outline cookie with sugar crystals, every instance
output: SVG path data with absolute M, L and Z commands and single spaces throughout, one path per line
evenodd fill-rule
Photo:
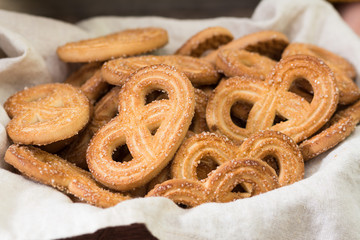
M 152 51 L 165 45 L 168 41 L 168 35 L 166 29 L 150 27 L 148 28 L 128 29 L 123 31 L 95 38 L 83 40 L 75 42 L 71 42 L 59 47 L 57 53 L 60 59 L 65 62 L 82 62 L 103 61 L 119 57 L 137 55 Z
M 10 118 L 12 118 L 6 128 L 8 135 L 15 143 L 24 144 L 45 145 L 70 138 L 83 129 L 88 122 L 90 117 L 90 106 L 89 101 L 85 95 L 78 89 L 68 84 L 57 83 L 40 85 L 23 90 L 18 92 L 13 95 L 5 102 L 4 107 Z

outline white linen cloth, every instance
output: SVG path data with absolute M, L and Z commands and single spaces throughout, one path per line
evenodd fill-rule
M 153 235 L 161 239 L 316 239 L 360 239 L 360 229 L 358 225 L 360 221 L 360 127 L 347 140 L 334 149 L 306 163 L 306 174 L 305 179 L 290 186 L 285 187 L 251 198 L 224 204 L 214 203 L 205 204 L 189 210 L 179 208 L 167 198 L 147 198 L 125 201 L 112 208 L 103 209 L 80 203 L 74 203 L 65 195 L 50 187 L 35 183 L 9 171 L 3 160 L 3 155 L 9 143 L 4 128 L 9 120 L 2 107 L 0 108 L 0 239 L 50 239 L 66 237 L 95 232 L 100 228 L 138 223 L 144 223 Z M 331 5 L 324 1 L 304 0 L 264 0 L 258 6 L 251 19 L 225 18 L 198 20 L 180 20 L 157 17 L 97 17 L 83 21 L 74 25 L 50 19 L 0 10 L 0 53 L 0 105 L 14 92 L 40 83 L 61 81 L 65 79 L 69 67 L 58 59 L 55 52 L 57 47 L 67 42 L 101 35 L 128 28 L 152 26 L 163 27 L 169 32 L 170 43 L 158 53 L 171 54 L 187 39 L 198 31 L 210 26 L 225 26 L 237 37 L 268 28 L 283 32 L 293 41 L 312 43 L 328 49 L 350 60 L 360 73 L 360 40 L 343 21 Z

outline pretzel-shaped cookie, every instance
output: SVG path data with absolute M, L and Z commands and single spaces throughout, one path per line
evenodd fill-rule
M 79 168 L 63 159 L 55 155 L 46 152 L 31 146 L 21 146 L 13 144 L 9 147 L 5 154 L 5 161 L 12 165 L 25 175 L 34 180 L 53 187 L 70 194 L 93 205 L 104 208 L 113 206 L 120 202 L 131 198 L 120 193 L 114 193 L 99 187 L 92 177 L 90 173 L 84 170 Z
M 165 197 L 169 198 L 178 204 L 183 204 L 189 207 L 193 207 L 208 202 L 227 202 L 243 198 L 254 196 L 280 187 L 277 176 L 274 169 L 264 162 L 258 159 L 244 158 L 229 161 L 223 164 L 210 174 L 210 175 L 203 183 L 197 180 L 185 179 L 171 179 L 155 186 L 156 187 L 145 196 L 150 197 Z M 233 190 L 240 184 L 247 192 L 237 192 Z M 250 186 L 250 189 L 249 189 L 245 186 Z
M 119 115 L 99 130 L 93 138 L 88 148 L 87 157 L 88 166 L 95 179 L 108 187 L 119 190 L 128 190 L 145 184 L 158 174 L 168 163 L 172 158 L 184 137 L 189 127 L 194 113 L 195 103 L 194 90 L 190 82 L 185 75 L 174 68 L 164 65 L 157 65 L 144 68 L 136 72 L 125 84 L 120 93 L 120 100 Z M 127 162 L 115 162 L 112 158 L 113 151 L 118 147 L 126 144 L 133 158 Z M 169 98 L 145 104 L 145 96 L 153 90 L 163 90 L 167 92 Z M 151 135 L 155 129 L 157 133 Z
M 13 95 L 5 102 L 4 107 L 8 114 L 12 119 L 6 127 L 8 135 L 16 143 L 26 144 L 45 145 L 70 138 L 78 133 L 88 123 L 90 112 L 90 107 L 89 102 L 85 95 L 79 90 L 68 84 L 54 83 L 40 85 L 20 91 Z
M 208 85 L 217 83 L 219 79 L 219 75 L 213 66 L 207 62 L 200 59 L 188 56 L 172 55 L 164 56 L 160 56 L 146 55 L 148 56 L 143 56 L 127 58 L 120 58 L 105 62 L 102 68 L 102 76 L 108 83 L 121 86 L 124 82 L 132 73 L 141 68 L 147 66 L 159 64 L 164 64 L 172 66 L 185 73 L 185 74 L 193 84 L 198 85 Z
M 290 137 L 297 143 L 305 139 L 313 134 L 318 130 L 330 119 L 336 108 L 338 101 L 338 94 L 337 89 L 333 75 L 330 69 L 318 59 L 314 57 L 302 55 L 295 55 L 290 57 L 283 59 L 276 65 L 273 71 L 264 82 L 260 81 L 239 78 L 237 77 L 220 82 L 208 103 L 206 120 L 210 130 L 215 132 L 219 132 L 224 135 L 235 141 L 240 142 L 258 130 L 269 129 L 282 132 Z M 238 101 L 242 101 L 254 104 L 249 114 L 245 128 L 241 127 L 235 125 L 230 116 L 231 107 Z M 303 78 L 309 81 L 314 91 L 314 95 L 310 104 L 303 98 L 293 93 L 288 91 L 292 83 L 299 78 Z M 277 114 L 288 120 L 272 125 Z
M 287 135 L 274 131 L 267 130 L 255 133 L 248 138 L 239 146 L 234 145 L 230 140 L 212 133 L 206 133 L 198 134 L 188 139 L 182 144 L 175 157 L 172 164 L 172 174 L 173 178 L 178 178 L 198 180 L 197 171 L 197 167 L 204 157 L 211 158 L 218 166 L 233 159 L 244 158 L 260 159 L 265 161 L 269 157 L 274 157 L 279 165 L 279 184 L 283 186 L 291 184 L 302 179 L 304 175 L 304 162 L 300 151 L 297 145 Z

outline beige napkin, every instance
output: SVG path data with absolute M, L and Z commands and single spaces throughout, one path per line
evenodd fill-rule
M 72 236 L 93 232 L 103 227 L 125 225 L 137 222 L 146 224 L 151 233 L 161 239 L 360 239 L 360 233 L 360 186 L 360 129 L 358 128 L 348 139 L 333 150 L 322 155 L 306 164 L 306 178 L 300 182 L 251 198 L 224 204 L 209 203 L 189 210 L 180 209 L 168 199 L 158 198 L 135 199 L 123 202 L 112 208 L 102 209 L 80 203 L 74 203 L 65 195 L 49 187 L 37 184 L 7 170 L 8 166 L 1 159 L 0 180 L 0 239 L 52 239 Z M 210 26 L 225 26 L 237 37 L 263 29 L 271 29 L 283 32 L 292 40 L 317 44 L 347 58 L 360 70 L 360 40 L 344 23 L 330 4 L 324 1 L 304 0 L 266 0 L 261 2 L 251 19 L 223 18 L 200 20 L 179 20 L 156 17 L 97 17 L 72 25 L 59 21 L 0 10 L 0 47 L 2 51 L 0 61 L 0 103 L 17 90 L 45 82 L 62 81 L 68 73 L 68 66 L 59 61 L 55 53 L 56 47 L 67 42 L 100 35 L 127 28 L 151 26 L 158 26 L 169 30 L 170 43 L 158 53 L 172 53 L 189 37 L 200 30 Z M 6 114 L 0 106 L 0 160 L 8 144 L 4 127 L 8 121 Z

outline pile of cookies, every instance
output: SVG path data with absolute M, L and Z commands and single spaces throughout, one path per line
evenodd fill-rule
M 173 55 L 159 56 L 150 53 L 164 46 L 169 41 L 167 31 L 160 27 L 131 29 L 97 38 L 68 43 L 58 48 L 57 53 L 61 60 L 70 63 L 82 63 L 81 67 L 69 76 L 64 83 L 45 84 L 25 89 L 13 95 L 5 102 L 4 107 L 11 119 L 6 129 L 13 143 L 6 152 L 5 160 L 30 179 L 52 186 L 83 201 L 99 207 L 109 207 L 131 198 L 160 196 L 169 198 L 179 205 L 185 207 L 193 207 L 206 202 L 227 202 L 256 195 L 297 182 L 304 178 L 304 162 L 330 149 L 350 135 L 360 120 L 360 91 L 354 81 L 357 72 L 348 61 L 336 54 L 317 46 L 301 43 L 291 43 L 284 34 L 274 31 L 261 31 L 235 39 L 228 29 L 221 27 L 211 27 L 200 31 L 183 44 Z

